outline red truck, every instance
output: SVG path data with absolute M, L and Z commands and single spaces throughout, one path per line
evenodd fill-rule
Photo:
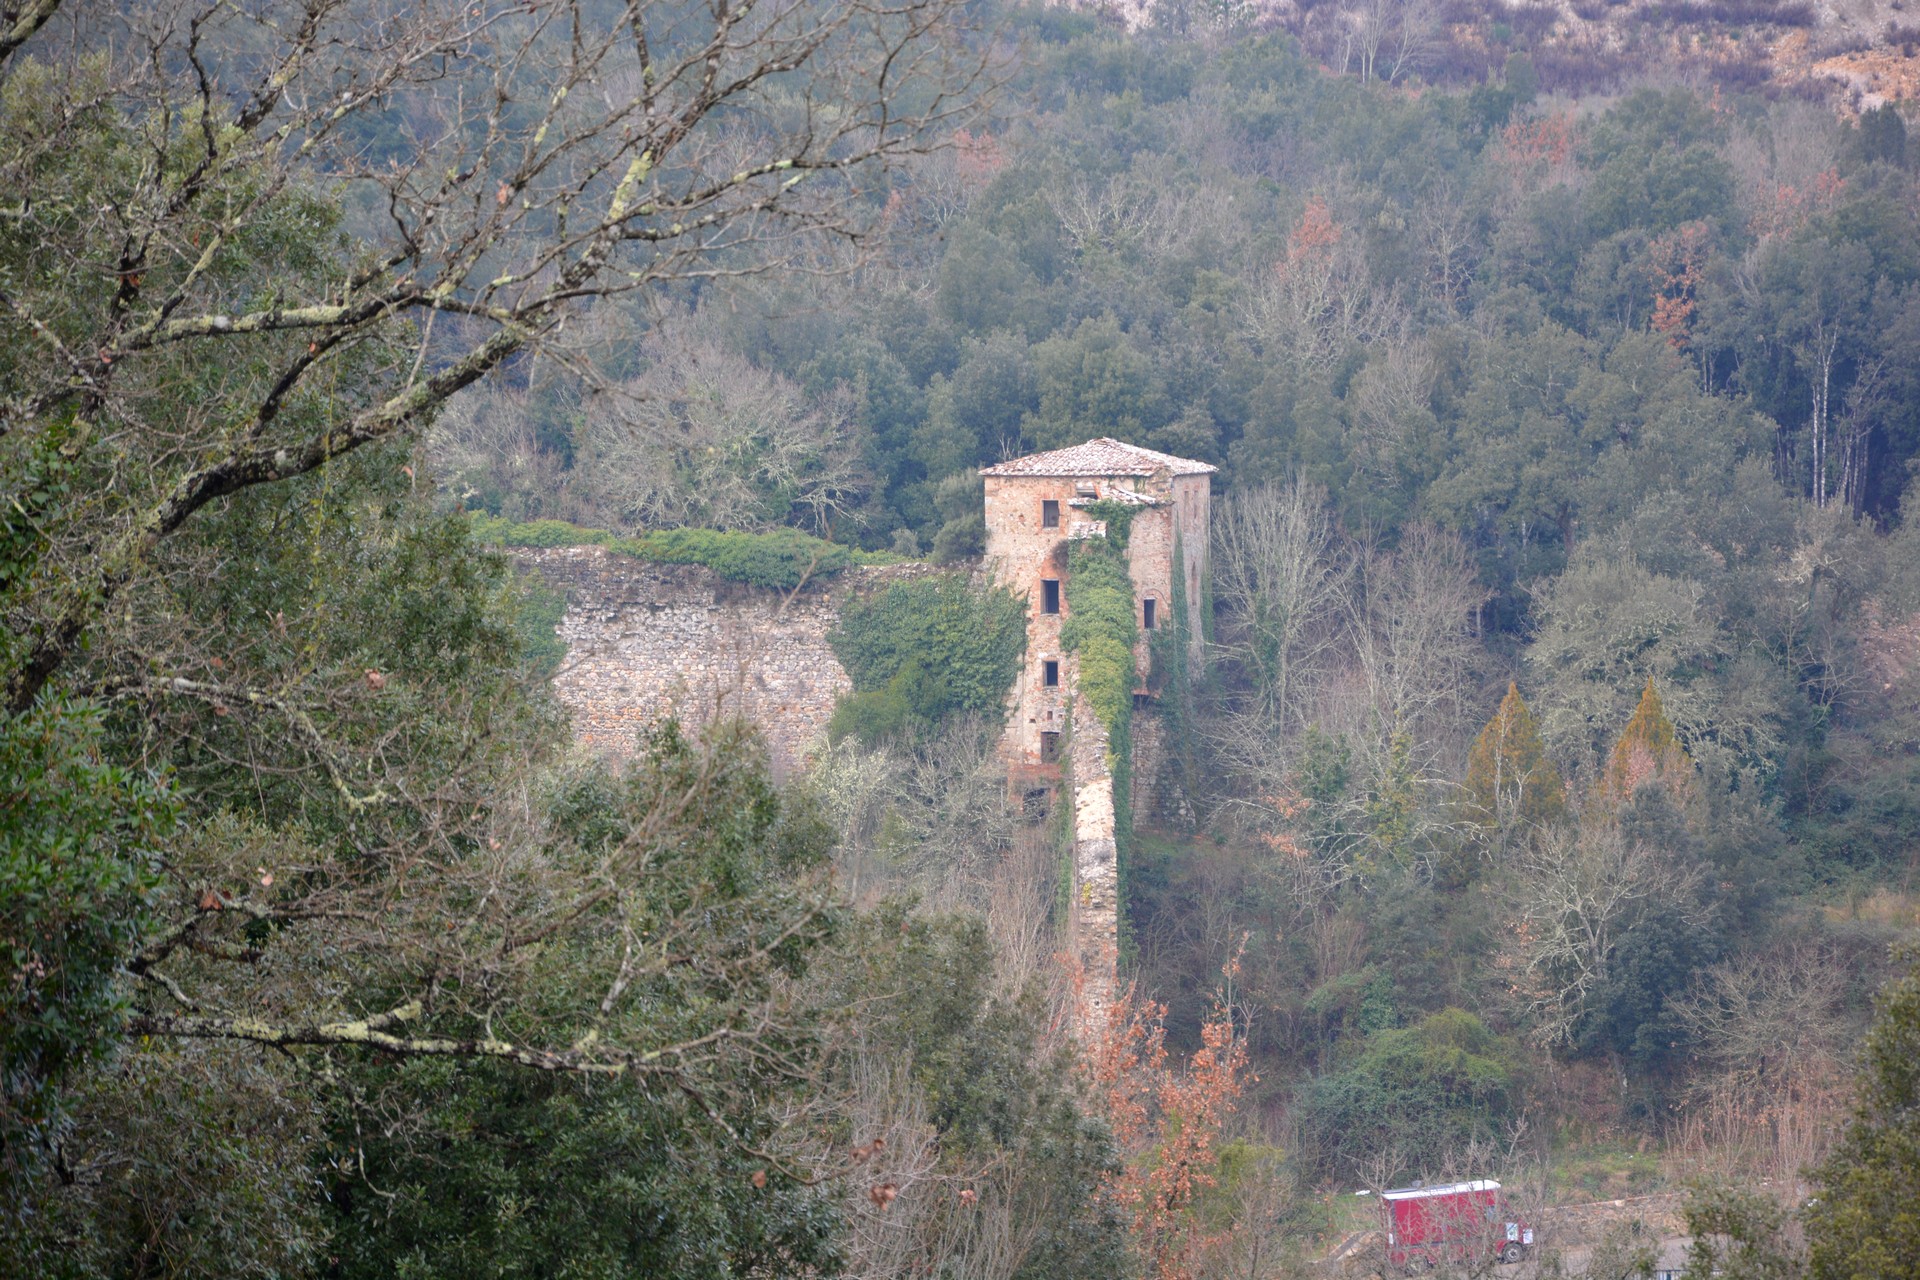
M 1381 1195 L 1386 1214 L 1388 1258 L 1393 1267 L 1407 1271 L 1431 1269 L 1441 1264 L 1470 1264 L 1492 1261 L 1516 1263 L 1532 1251 L 1534 1231 L 1512 1211 L 1501 1194 L 1501 1184 L 1491 1180 L 1477 1180 L 1446 1185 L 1388 1190 Z

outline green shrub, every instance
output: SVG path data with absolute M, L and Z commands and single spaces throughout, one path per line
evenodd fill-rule
M 790 590 L 809 579 L 828 576 L 856 563 L 851 550 L 790 528 L 758 534 L 698 529 L 681 529 L 650 532 L 611 543 L 611 549 L 655 562 L 700 564 L 727 579 L 773 589 Z
M 586 528 L 556 519 L 543 519 L 527 522 L 516 522 L 499 517 L 476 513 L 470 516 L 474 537 L 478 540 L 512 547 L 549 548 L 589 545 L 611 545 L 617 540 L 615 535 L 607 531 Z
M 1397 1173 L 1435 1172 L 1473 1140 L 1494 1138 L 1519 1101 L 1515 1049 L 1469 1012 L 1449 1007 L 1411 1027 L 1378 1030 L 1368 1037 L 1364 1048 L 1347 1068 L 1309 1082 L 1301 1089 L 1297 1111 L 1309 1156 L 1330 1174 L 1338 1161 L 1396 1151 L 1407 1166 Z
M 973 513 L 944 523 L 936 533 L 933 543 L 931 557 L 935 564 L 945 565 L 980 556 L 984 551 L 986 539 L 985 517 L 979 513 Z
M 164 851 L 178 816 L 177 797 L 161 778 L 105 760 L 102 710 L 92 704 L 48 695 L 22 714 L 0 713 L 0 812 L 0 964 L 8 982 L 0 999 L 0 1189 L 36 1166 L 60 1121 L 59 1087 L 75 1069 L 111 1047 L 126 1009 L 129 984 L 120 980 L 147 927 Z
M 938 527 L 932 541 L 931 557 L 936 564 L 946 565 L 982 555 L 986 540 L 984 513 L 984 480 L 975 469 L 969 468 L 945 478 L 935 485 L 932 499 Z
M 881 689 L 850 693 L 840 699 L 829 722 L 828 733 L 831 741 L 838 742 L 850 735 L 867 744 L 916 734 L 925 728 L 927 722 L 915 712 L 915 708 L 903 689 L 890 685 Z
M 893 583 L 869 597 L 849 601 L 829 642 L 849 673 L 855 688 L 836 711 L 828 733 L 837 740 L 851 732 L 864 741 L 929 729 L 953 714 L 973 714 L 997 720 L 1026 644 L 1025 604 L 1011 592 L 998 588 L 975 589 L 963 573 L 923 576 Z

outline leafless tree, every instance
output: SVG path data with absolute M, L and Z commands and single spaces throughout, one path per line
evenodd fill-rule
M 1405 530 L 1400 546 L 1390 551 L 1372 547 L 1360 557 L 1360 590 L 1354 594 L 1349 613 L 1351 644 L 1368 693 L 1369 706 L 1382 734 L 1409 734 L 1422 769 L 1461 744 L 1466 693 L 1477 650 L 1472 619 L 1487 597 L 1467 548 L 1458 536 L 1422 523 Z
M 1100 182 L 1079 178 L 1045 194 L 1049 205 L 1077 251 L 1136 252 L 1157 264 L 1199 240 L 1230 246 L 1245 239 L 1248 229 L 1233 207 L 1232 193 L 1211 185 L 1200 185 L 1171 174 L 1130 172 Z
M 96 629 L 156 545 L 221 496 L 303 475 L 371 443 L 412 434 L 452 395 L 532 350 L 566 362 L 559 336 L 588 307 L 678 284 L 760 272 L 832 270 L 832 246 L 859 243 L 878 213 L 856 193 L 867 172 L 935 145 L 970 116 L 987 79 L 985 58 L 956 39 L 956 0 L 839 0 L 801 7 L 722 2 L 676 9 L 636 0 L 611 21 L 583 4 L 432 0 L 371 10 L 340 0 L 242 6 L 187 0 L 132 7 L 33 0 L 0 32 L 0 78 L 35 74 L 46 111 L 0 162 L 0 189 L 23 195 L 14 231 L 33 239 L 49 274 L 11 285 L 0 303 L 7 339 L 40 352 L 3 407 L 6 432 L 41 432 L 69 420 L 68 457 L 120 456 L 121 485 L 102 495 L 62 552 L 68 589 L 41 593 L 8 626 L 30 639 L 4 678 L 11 707 L 28 707 Z M 325 182 L 367 212 L 359 243 L 256 294 L 231 290 L 229 262 Z M 159 417 L 148 387 L 187 360 L 210 369 L 243 350 L 262 366 L 255 377 L 230 380 L 206 421 Z M 57 165 L 100 121 L 139 120 L 151 164 L 76 173 Z M 404 148 L 374 155 L 360 124 L 398 102 L 409 108 Z M 74 279 L 115 281 L 107 307 L 69 287 Z M 325 397 L 324 423 L 303 411 Z
M 838 859 L 856 899 L 904 893 L 918 894 L 940 909 L 986 910 L 997 873 L 1014 845 L 1016 829 L 1006 802 L 1005 770 L 996 757 L 993 733 L 979 720 L 952 724 L 925 741 L 867 747 L 850 737 L 819 753 L 812 777 L 842 834 Z
M 522 520 L 571 517 L 570 484 L 558 457 L 542 447 L 524 390 L 487 382 L 454 397 L 436 419 L 428 440 L 427 454 L 435 480 L 460 503 L 479 507 L 492 497 L 500 501 L 500 514 Z
M 1347 15 L 1353 31 L 1352 51 L 1358 60 L 1358 73 L 1363 81 L 1382 79 L 1391 83 L 1416 70 L 1428 53 L 1440 23 L 1439 7 L 1430 0 L 1363 0 Z
M 1847 1098 L 1848 1045 L 1857 1029 L 1844 1011 L 1848 980 L 1845 962 L 1829 948 L 1796 945 L 1732 957 L 1702 972 L 1672 1009 L 1695 1043 L 1698 1064 L 1672 1144 L 1678 1164 L 1696 1174 L 1761 1181 L 1776 1188 L 1784 1203 L 1794 1203 L 1801 1173 L 1820 1160 L 1838 1129 Z
M 864 481 L 851 404 L 843 389 L 813 400 L 782 375 L 761 369 L 716 341 L 678 329 L 653 337 L 646 346 L 647 370 L 624 384 L 603 389 L 586 403 L 577 446 L 578 485 L 613 523 L 651 527 L 766 528 L 801 513 L 815 530 L 823 533 L 860 493 Z
M 1373 280 L 1360 239 L 1345 233 L 1325 201 L 1315 199 L 1292 234 L 1287 252 L 1252 284 L 1243 322 L 1247 336 L 1266 352 L 1299 374 L 1325 370 L 1345 355 L 1354 344 L 1367 344 L 1395 330 L 1402 310 L 1396 295 Z
M 1350 414 L 1350 455 L 1359 474 L 1388 493 L 1403 488 L 1405 475 L 1425 465 L 1421 456 L 1437 423 L 1431 407 L 1436 367 L 1430 346 L 1402 330 L 1372 346 L 1366 365 L 1355 378 L 1346 399 Z
M 1449 179 L 1441 179 L 1422 193 L 1412 209 L 1410 225 L 1427 258 L 1426 290 L 1447 318 L 1455 315 L 1471 275 L 1476 251 L 1483 241 L 1472 213 Z
M 984 725 L 962 724 L 934 743 L 866 748 L 849 738 L 823 752 L 810 778 L 844 834 L 836 861 L 857 900 L 909 899 L 925 912 L 978 912 L 993 943 L 992 998 L 1012 1004 L 1051 985 L 1058 1016 L 1033 1048 L 1036 1063 L 1046 1062 L 1061 1046 L 1070 996 L 1057 963 L 1050 922 L 1057 851 L 1042 829 L 1013 829 L 1005 801 L 1005 780 Z M 857 1142 L 873 1151 L 849 1191 L 849 1274 L 879 1277 L 921 1271 L 1010 1278 L 1032 1259 L 1059 1207 L 1050 1198 L 1058 1192 L 1022 1160 L 942 1161 L 925 1088 L 897 1060 L 897 1047 L 870 1044 L 856 1018 L 840 1051 L 849 1083 L 844 1096 L 821 1101 L 819 1121 L 837 1125 L 851 1115 Z M 822 1175 L 833 1170 L 836 1152 L 817 1157 Z M 869 1195 L 875 1184 L 890 1190 L 877 1205 Z M 910 989 L 887 997 L 911 1001 Z
M 1843 1066 L 1843 1047 L 1847 1024 L 1841 1013 L 1847 985 L 1846 964 L 1833 951 L 1801 946 L 1764 954 L 1745 954 L 1717 964 L 1700 974 L 1684 998 L 1676 1002 L 1675 1012 L 1700 1046 L 1702 1060 L 1736 1089 L 1754 1095 L 1771 1094 L 1813 1077 L 1833 1077 Z
M 1223 615 L 1222 650 L 1246 672 L 1250 692 L 1246 706 L 1220 722 L 1220 749 L 1237 772 L 1274 786 L 1284 778 L 1284 749 L 1292 734 L 1306 724 L 1318 682 L 1324 678 L 1341 647 L 1340 616 L 1355 568 L 1335 525 L 1323 490 L 1299 480 L 1288 484 L 1268 484 L 1225 500 L 1214 518 L 1214 595 Z
M 1534 1019 L 1536 1038 L 1549 1045 L 1566 1041 L 1580 1015 L 1585 996 L 1609 978 L 1619 933 L 1642 903 L 1659 902 L 1679 908 L 1683 918 L 1695 923 L 1701 917 L 1692 892 L 1700 877 L 1697 869 L 1679 867 L 1656 850 L 1623 834 L 1617 822 L 1593 818 L 1576 828 L 1554 828 L 1537 841 L 1517 848 L 1506 875 L 1510 935 L 1508 964 L 1516 990 Z
M 1430 0 L 1406 0 L 1399 12 L 1389 46 L 1390 56 L 1387 62 L 1385 77 L 1390 83 L 1396 83 L 1419 70 L 1428 61 L 1443 23 L 1442 6 Z

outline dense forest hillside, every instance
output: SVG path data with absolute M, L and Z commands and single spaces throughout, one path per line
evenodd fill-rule
M 1795 6 L 1159 5 L 1127 15 L 944 0 L 800 4 L 0 3 L 0 1216 L 0 1272 L 30 1276 L 1281 1276 L 1370 1261 L 1371 1191 L 1417 1179 L 1500 1177 L 1524 1212 L 1640 1192 L 1685 1192 L 1697 1275 L 1911 1275 L 1920 883 L 1920 140 L 1909 143 L 1899 13 Z M 1207 589 L 1189 610 L 1208 660 L 1161 668 L 1168 756 L 1156 821 L 1119 831 L 1124 999 L 1103 1033 L 1075 1036 L 1076 981 L 1061 965 L 1063 819 L 1011 810 L 996 745 L 1021 606 L 972 577 L 985 542 L 980 466 L 1105 435 L 1217 466 Z M 807 772 L 779 781 L 749 725 L 663 726 L 622 766 L 578 752 L 550 689 L 559 601 L 498 548 L 571 543 L 706 566 L 754 591 L 793 591 L 859 561 L 932 562 L 846 613 L 833 643 L 854 684 Z M 1563 1274 L 1651 1274 L 1649 1241 L 1624 1233 L 1542 1245 Z M 1877 58 L 1881 81 L 1835 83 L 1835 64 Z

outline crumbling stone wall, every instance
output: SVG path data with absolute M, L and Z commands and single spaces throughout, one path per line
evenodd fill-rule
M 1068 935 L 1082 986 L 1080 1014 L 1086 1029 L 1104 1028 L 1117 985 L 1119 892 L 1114 781 L 1107 759 L 1110 747 L 1108 732 L 1085 698 L 1073 700 L 1069 758 L 1073 828 L 1073 887 Z
M 932 571 L 922 564 L 850 569 L 791 594 L 728 582 L 702 566 L 654 564 L 592 546 L 515 551 L 515 555 L 566 596 L 567 609 L 557 631 L 569 650 L 552 684 L 571 714 L 576 739 L 591 749 L 621 758 L 632 754 L 640 732 L 670 715 L 696 725 L 718 714 L 741 714 L 763 728 L 781 774 L 802 764 L 822 738 L 837 699 L 852 683 L 827 642 L 848 593 L 870 591 L 890 580 Z

